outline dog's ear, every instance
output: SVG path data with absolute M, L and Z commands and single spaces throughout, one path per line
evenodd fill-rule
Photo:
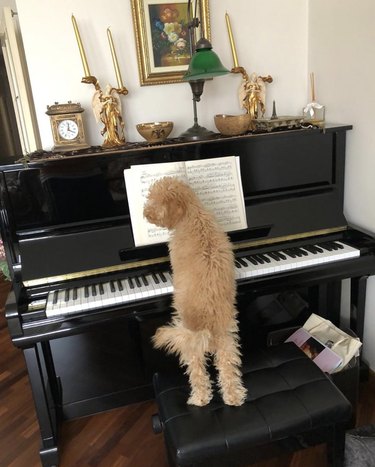
M 163 207 L 165 208 L 164 219 L 164 223 L 168 229 L 174 228 L 183 217 L 185 213 L 185 207 L 179 199 L 174 198 L 169 200 Z

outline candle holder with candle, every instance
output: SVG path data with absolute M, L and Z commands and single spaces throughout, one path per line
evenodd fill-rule
M 81 58 L 84 71 L 84 76 L 81 82 L 88 84 L 93 84 L 95 88 L 95 92 L 93 98 L 93 109 L 97 122 L 101 121 L 104 126 L 100 134 L 104 137 L 103 148 L 110 148 L 122 146 L 126 143 L 124 132 L 124 122 L 122 116 L 122 108 L 120 99 L 120 95 L 127 95 L 128 91 L 123 84 L 116 53 L 111 32 L 107 27 L 107 35 L 110 47 L 114 67 L 118 86 L 117 89 L 108 84 L 103 91 L 96 77 L 91 75 L 77 23 L 74 16 L 72 14 L 72 22 Z
M 254 119 L 263 118 L 266 110 L 266 90 L 265 83 L 270 83 L 274 80 L 270 75 L 262 76 L 253 73 L 249 76 L 244 67 L 239 66 L 237 53 L 230 20 L 228 13 L 226 13 L 225 16 L 229 40 L 233 59 L 233 68 L 231 69 L 231 73 L 242 74 L 242 82 L 239 91 L 239 95 L 240 107 L 246 111 L 251 117 L 250 129 L 255 129 Z

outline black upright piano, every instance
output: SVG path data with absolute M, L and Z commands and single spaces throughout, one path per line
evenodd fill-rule
M 151 378 L 154 371 L 175 365 L 176 361 L 151 347 L 150 339 L 156 328 L 170 318 L 173 286 L 169 270 L 167 244 L 135 247 L 123 171 L 133 165 L 212 158 L 231 155 L 239 157 L 248 228 L 229 233 L 235 249 L 240 329 L 244 353 L 255 343 L 260 345 L 269 330 L 305 319 L 313 311 L 339 324 L 342 281 L 349 279 L 352 305 L 351 328 L 361 338 L 363 334 L 366 279 L 375 272 L 375 239 L 347 225 L 343 211 L 346 134 L 350 126 L 328 125 L 324 128 L 299 129 L 234 137 L 220 137 L 193 143 L 174 138 L 162 144 L 130 143 L 117 150 L 94 148 L 85 151 L 60 154 L 43 154 L 28 161 L 0 167 L 1 211 L 1 231 L 13 280 L 13 288 L 6 307 L 6 318 L 13 343 L 23 350 L 32 388 L 41 434 L 41 459 L 44 467 L 58 465 L 58 425 L 63 420 L 87 415 L 152 398 Z M 286 323 L 282 310 L 289 310 L 290 322 Z

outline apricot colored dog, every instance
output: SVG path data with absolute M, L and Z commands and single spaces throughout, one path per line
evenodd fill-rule
M 177 355 L 189 378 L 191 390 L 188 404 L 202 406 L 208 404 L 213 395 L 210 377 L 206 367 L 208 357 L 212 354 L 214 364 L 218 372 L 218 385 L 225 404 L 239 406 L 245 401 L 246 393 L 242 383 L 240 366 L 241 362 L 238 333 L 237 312 L 235 305 L 236 285 L 234 273 L 234 257 L 231 243 L 213 215 L 205 209 L 198 198 L 189 186 L 177 178 L 165 177 L 154 183 L 150 189 L 144 209 L 144 216 L 151 223 L 171 230 L 169 248 L 174 287 L 173 306 L 175 310 L 170 324 L 160 327 L 152 339 L 155 347 Z

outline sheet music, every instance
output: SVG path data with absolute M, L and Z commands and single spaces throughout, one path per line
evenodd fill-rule
M 150 187 L 154 181 L 165 176 L 174 176 L 189 183 L 206 208 L 212 211 L 225 231 L 239 230 L 247 227 L 245 208 L 239 165 L 239 158 L 232 156 L 191 161 L 138 165 L 132 167 L 124 172 L 135 245 L 138 246 L 168 241 L 170 233 L 167 229 L 162 229 L 148 223 L 143 216 L 143 209 Z
M 195 161 L 190 161 L 186 163 L 186 170 L 188 182 L 202 202 L 206 208 L 214 213 L 219 224 L 227 231 L 239 230 L 247 227 L 241 177 L 239 175 L 239 157 L 225 157 Z

